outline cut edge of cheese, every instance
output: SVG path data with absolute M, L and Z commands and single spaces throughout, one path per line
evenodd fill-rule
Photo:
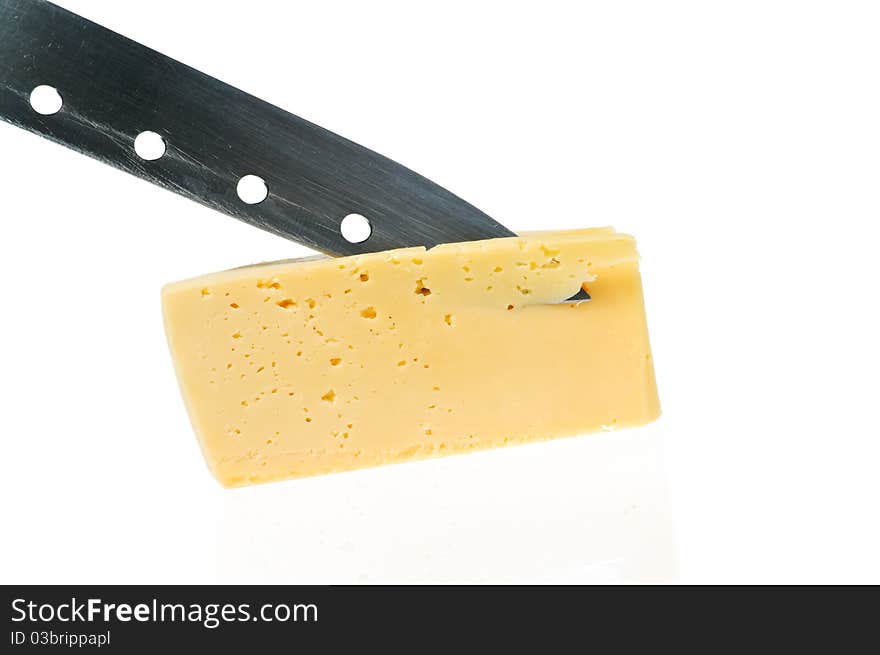
M 225 486 L 238 486 L 340 471 L 638 425 L 653 421 L 660 413 L 634 239 L 608 228 L 528 233 L 504 239 L 401 249 L 334 259 L 322 256 L 247 266 L 166 285 L 162 292 L 165 328 L 183 398 L 205 460 L 215 477 Z M 562 303 L 582 286 L 593 296 L 589 303 Z

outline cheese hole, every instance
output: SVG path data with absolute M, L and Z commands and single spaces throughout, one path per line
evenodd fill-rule
M 343 218 L 340 227 L 341 234 L 349 243 L 356 244 L 362 243 L 369 239 L 372 233 L 372 228 L 368 219 L 362 215 L 358 214 L 349 214 Z
M 56 88 L 46 85 L 39 85 L 33 89 L 30 95 L 30 102 L 31 106 L 36 113 L 43 115 L 52 115 L 57 113 L 63 107 L 63 100 Z
M 166 153 L 166 144 L 163 138 L 157 133 L 150 131 L 144 131 L 137 135 L 134 142 L 135 153 L 142 159 L 149 161 L 154 161 L 159 159 Z
M 268 195 L 268 188 L 266 182 L 261 178 L 255 175 L 245 175 L 239 181 L 237 187 L 237 193 L 239 197 L 244 203 L 252 205 L 258 204 L 264 201 Z

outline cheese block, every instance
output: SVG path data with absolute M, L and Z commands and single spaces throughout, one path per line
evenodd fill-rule
M 236 486 L 313 475 L 642 424 L 657 418 L 659 410 L 634 239 L 609 228 L 525 234 L 519 237 L 381 252 L 337 259 L 323 257 L 250 266 L 168 285 L 163 291 L 165 325 L 180 387 L 202 450 L 212 472 L 223 485 Z M 584 285 L 592 299 L 584 302 L 564 302 Z

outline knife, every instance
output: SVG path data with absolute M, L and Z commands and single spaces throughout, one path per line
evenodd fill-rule
M 512 231 L 462 199 L 424 177 L 383 156 L 44 0 L 0 0 L 0 115 L 2 119 L 259 228 L 331 255 L 348 255 L 407 247 L 515 236 Z M 342 233 L 345 217 L 361 218 L 367 225 L 366 234 L 354 239 Z M 147 154 L 136 146 L 151 139 L 155 151 Z M 49 106 L 38 103 L 44 94 Z M 584 291 L 573 299 L 587 299 Z
M 420 245 L 511 236 L 513 232 L 443 188 L 391 160 L 143 46 L 57 6 L 41 0 L 0 0 L 0 114 L 5 120 L 254 225 L 329 254 L 342 255 Z M 353 244 L 341 235 L 341 220 L 352 214 L 366 217 L 372 230 L 368 240 Z M 63 102 L 58 113 L 43 115 L 32 107 L 29 98 L 36 87 L 55 89 Z M 166 146 L 163 156 L 150 162 L 135 152 L 135 139 L 143 132 L 159 135 Z M 265 185 L 268 196 L 250 205 L 236 193 L 241 179 Z

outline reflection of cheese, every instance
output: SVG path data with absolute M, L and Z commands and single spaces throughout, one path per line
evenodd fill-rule
M 232 486 L 324 473 L 645 423 L 659 414 L 634 241 L 609 229 L 541 233 L 496 240 L 392 251 L 344 258 L 285 262 L 242 268 L 170 285 L 163 292 L 166 328 L 183 395 L 209 467 L 222 484 Z M 587 303 L 559 303 L 577 291 L 583 282 L 593 298 Z

